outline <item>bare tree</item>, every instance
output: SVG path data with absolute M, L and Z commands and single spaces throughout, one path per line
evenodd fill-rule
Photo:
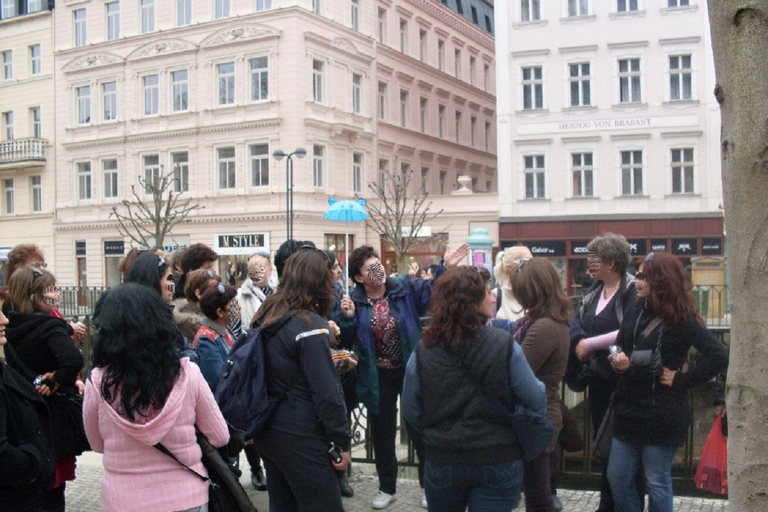
M 182 183 L 178 167 L 172 172 L 164 174 L 162 165 L 158 172 L 154 174 L 149 182 L 145 177 L 139 176 L 139 192 L 136 185 L 131 186 L 133 200 L 123 199 L 120 204 L 125 208 L 125 213 L 119 212 L 117 206 L 113 207 L 109 217 L 115 217 L 119 223 L 118 232 L 140 245 L 149 246 L 153 240 L 152 246 L 163 247 L 164 238 L 169 234 L 174 226 L 184 221 L 191 212 L 203 206 L 193 202 L 192 198 L 180 201 L 182 190 L 186 189 L 186 183 Z
M 708 0 L 717 82 L 715 95 L 720 105 L 722 123 L 721 144 L 725 215 L 728 241 L 728 265 L 732 310 L 730 360 L 726 397 L 729 425 L 729 497 L 731 510 L 739 512 L 768 510 L 768 414 L 768 381 L 765 370 L 768 359 L 768 211 L 766 200 L 768 196 L 768 0 Z
M 434 236 L 423 237 L 421 232 L 426 223 L 440 215 L 444 211 L 430 212 L 432 202 L 428 200 L 428 195 L 423 180 L 418 187 L 414 187 L 414 171 L 408 168 L 399 167 L 397 157 L 393 167 L 382 172 L 379 182 L 371 182 L 368 186 L 379 201 L 370 201 L 367 205 L 370 215 L 367 226 L 384 240 L 385 244 L 394 248 L 398 266 L 398 273 L 408 274 L 408 263 L 405 258 L 418 241 L 431 240 Z

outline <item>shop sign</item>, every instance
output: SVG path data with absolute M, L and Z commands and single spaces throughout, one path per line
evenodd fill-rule
M 631 255 L 646 255 L 646 239 L 627 239 L 630 247 L 630 251 Z
M 84 241 L 76 241 L 76 257 L 85 257 L 86 255 L 86 242 Z
M 215 235 L 214 244 L 214 249 L 218 254 L 237 255 L 249 255 L 258 251 L 269 251 L 269 233 L 246 233 L 244 234 L 225 234 Z
M 587 246 L 589 241 L 578 242 L 573 240 L 571 243 L 571 254 L 575 256 L 586 256 L 588 253 Z
M 667 239 L 651 239 L 651 252 L 663 252 L 667 251 Z
M 164 236 L 162 251 L 169 254 L 178 250 L 186 248 L 190 246 L 190 235 L 169 235 Z M 155 247 L 156 245 L 154 236 L 148 240 L 149 247 Z
M 0 261 L 7 261 L 9 252 L 12 250 L 12 247 L 0 247 Z
M 533 256 L 551 257 L 564 256 L 566 255 L 566 241 L 522 241 L 521 244 L 529 248 Z
M 723 255 L 723 238 L 702 238 L 702 248 L 701 255 Z
M 105 256 L 123 256 L 125 251 L 124 248 L 124 241 L 121 240 L 117 241 L 103 241 L 104 253 Z
M 686 238 L 684 239 L 676 239 L 672 241 L 672 250 L 673 254 L 678 255 L 693 255 L 697 253 L 697 238 Z

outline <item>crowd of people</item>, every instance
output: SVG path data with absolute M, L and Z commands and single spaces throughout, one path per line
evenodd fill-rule
M 75 478 L 75 457 L 88 448 L 103 454 L 102 500 L 107 511 L 207 512 L 208 487 L 196 430 L 215 447 L 227 445 L 231 433 L 216 401 L 217 386 L 233 347 L 257 329 L 265 346 L 265 383 L 277 402 L 265 425 L 245 447 L 253 488 L 268 492 L 271 512 L 344 512 L 343 499 L 355 493 L 346 477 L 351 461 L 351 411 L 364 404 L 379 486 L 371 508 L 384 509 L 397 500 L 399 411 L 415 451 L 422 494 L 419 505 L 433 512 L 512 511 L 524 491 L 527 512 L 553 512 L 562 509 L 555 491 L 560 450 L 579 451 L 585 446 L 571 413 L 561 399 L 563 381 L 574 391 L 587 391 L 590 419 L 596 432 L 611 407 L 614 419 L 610 455 L 602 462 L 599 512 L 642 512 L 647 494 L 649 512 L 672 512 L 672 463 L 692 421 L 686 391 L 715 377 L 727 368 L 727 350 L 705 327 L 694 306 L 690 278 L 678 259 L 666 253 L 647 254 L 633 276 L 629 244 L 623 236 L 608 233 L 589 242 L 588 271 L 594 282 L 574 312 L 554 264 L 519 245 L 499 252 L 492 276 L 487 269 L 466 265 L 468 245 L 446 251 L 441 261 L 414 275 L 388 275 L 377 251 L 368 245 L 355 248 L 348 260 L 349 287 L 340 285 L 341 265 L 334 253 L 317 249 L 312 242 L 288 240 L 273 255 L 258 251 L 247 262 L 247 277 L 238 287 L 227 283 L 216 272 L 217 253 L 200 243 L 170 255 L 148 247 L 131 248 L 120 267 L 123 283 L 105 292 L 94 307 L 92 371 L 82 375 L 84 360 L 77 343 L 88 333 L 83 324 L 66 321 L 59 312 L 60 292 L 39 248 L 26 244 L 12 249 L 4 272 L 8 290 L 1 293 L 0 340 L 6 359 L 0 363 L 0 511 L 64 511 L 66 482 Z M 555 434 L 536 457 L 523 457 L 527 440 L 515 424 L 519 408 L 546 419 Z M 62 414 L 62 402 L 81 404 L 82 418 Z M 702 355 L 691 369 L 685 363 L 691 346 Z M 79 422 L 87 437 L 79 443 L 69 433 Z M 237 468 L 239 455 L 229 461 Z

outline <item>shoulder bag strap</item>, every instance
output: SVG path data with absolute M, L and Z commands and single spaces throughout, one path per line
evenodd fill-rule
M 7 358 L 10 355 L 12 362 L 11 366 L 16 366 L 24 375 L 29 381 L 31 383 L 36 379 L 36 373 L 24 363 L 18 355 L 15 350 L 10 343 L 5 343 L 4 350 Z
M 205 477 L 179 460 L 179 459 L 162 444 L 158 443 L 153 446 L 154 448 L 168 456 L 199 478 L 213 487 L 218 487 L 218 485 L 210 480 L 210 478 Z

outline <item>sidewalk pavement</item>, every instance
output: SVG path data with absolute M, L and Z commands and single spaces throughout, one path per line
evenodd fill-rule
M 66 502 L 68 512 L 102 512 L 100 483 L 103 473 L 101 455 L 89 452 L 78 458 L 76 481 L 67 483 Z M 354 463 L 350 483 L 355 491 L 354 498 L 345 498 L 343 501 L 346 512 L 369 512 L 373 510 L 370 504 L 378 489 L 378 482 L 372 465 Z M 416 480 L 400 479 L 398 483 L 397 499 L 385 510 L 389 512 L 417 512 L 425 510 L 420 507 L 422 492 Z M 557 494 L 564 507 L 564 512 L 594 512 L 598 507 L 599 497 L 598 492 L 560 489 Z M 729 511 L 728 502 L 724 500 L 680 497 L 675 497 L 674 502 L 674 512 L 725 512 Z M 267 492 L 256 492 L 250 484 L 250 475 L 247 462 L 242 455 L 240 465 L 243 470 L 241 481 L 259 512 L 269 512 Z M 514 512 L 525 512 L 521 497 L 521 503 Z

